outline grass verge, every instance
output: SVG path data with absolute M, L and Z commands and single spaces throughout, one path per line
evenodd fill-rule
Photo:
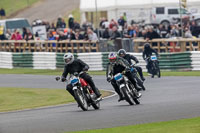
M 58 76 L 62 74 L 63 70 L 64 69 L 48 70 L 35 69 L 23 68 L 16 68 L 14 69 L 0 69 L 0 74 L 25 74 L 42 75 L 58 75 Z M 200 71 L 189 71 L 179 72 L 181 71 L 175 72 L 169 72 L 163 71 L 162 73 L 161 71 L 161 76 L 200 76 Z M 89 74 L 94 75 L 104 75 L 107 73 L 104 71 L 89 71 Z M 144 73 L 145 76 L 147 76 L 147 73 Z
M 197 118 L 187 119 L 171 121 L 154 123 L 137 125 L 129 126 L 117 127 L 113 128 L 101 129 L 84 131 L 72 132 L 65 132 L 68 133 L 200 133 L 200 117 Z
M 72 96 L 64 89 L 39 89 L 21 88 L 16 88 L 4 87 L 0 87 L 0 112 L 10 111 L 27 109 L 31 109 L 44 106 L 49 106 L 53 105 L 64 104 L 72 102 L 74 102 L 74 100 Z M 107 96 L 110 95 L 110 92 L 108 92 L 102 91 L 103 96 Z
M 0 8 L 4 8 L 6 12 L 6 16 L 9 16 L 14 13 L 20 10 L 30 6 L 35 3 L 39 1 L 40 0 L 0 0 Z

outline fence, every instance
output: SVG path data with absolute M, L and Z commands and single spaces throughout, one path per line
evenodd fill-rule
M 20 53 L 4 52 L 0 52 L 0 68 L 23 68 L 44 69 L 53 69 L 62 68 L 64 67 L 64 63 L 63 58 L 64 53 L 46 52 Z M 194 51 L 194 52 L 172 53 L 165 53 L 160 54 L 159 61 L 161 63 L 159 63 L 161 70 L 173 71 L 178 70 L 200 70 L 200 52 L 198 51 Z M 74 54 L 75 58 L 81 59 L 82 60 L 90 66 L 90 70 L 95 71 L 106 70 L 108 62 L 108 52 L 97 52 L 93 53 L 82 53 Z M 142 57 L 142 53 L 129 53 L 135 56 L 139 60 L 139 64 L 138 65 L 142 67 L 144 72 L 146 72 L 146 64 Z
M 78 41 L 76 40 L 68 41 L 70 40 L 60 41 L 36 41 L 32 40 L 28 41 L 23 40 L 17 41 L 11 40 L 7 41 L 0 41 L 0 51 L 13 52 L 57 52 L 61 53 L 66 52 L 78 53 L 93 52 L 104 52 L 117 51 L 122 48 L 129 52 L 142 52 L 143 50 L 144 43 L 146 43 L 146 41 L 142 39 L 121 39 L 119 38 L 115 40 L 109 40 L 101 39 L 100 42 L 92 41 L 86 41 L 82 40 Z M 200 51 L 200 39 L 185 39 L 181 38 L 183 39 L 156 39 L 149 41 L 153 48 L 159 52 L 175 52 L 196 51 Z
M 80 41 L 74 40 L 68 41 L 70 40 L 60 41 L 36 41 L 32 40 L 28 41 L 22 40 L 17 41 L 13 40 L 7 40 L 5 41 L 0 41 L 0 51 L 13 52 L 62 52 L 73 52 L 71 53 L 78 52 L 98 52 L 99 50 L 99 43 L 95 41 L 86 41 L 82 40 Z
M 149 41 L 149 42 L 153 48 L 154 49 L 158 51 L 159 53 L 162 52 L 177 52 L 194 51 L 200 51 L 200 41 L 199 37 L 198 39 L 189 39 L 182 38 L 178 39 L 156 39 Z M 134 42 L 134 52 L 138 52 L 143 51 L 144 47 L 144 43 L 148 42 L 143 39 L 135 39 Z

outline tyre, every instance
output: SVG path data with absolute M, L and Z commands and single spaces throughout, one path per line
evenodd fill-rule
M 85 97 L 79 89 L 78 89 L 74 90 L 74 92 L 75 98 L 78 104 L 81 108 L 83 111 L 87 111 L 88 109 L 88 104 Z
M 138 86 L 139 86 L 143 89 L 141 90 L 146 90 L 146 89 L 143 84 L 143 82 L 140 78 L 136 76 L 135 78 L 137 82 Z
M 160 68 L 158 68 L 158 72 L 157 75 L 159 79 L 161 76 Z
M 132 98 L 133 100 L 137 105 L 141 103 L 140 102 L 138 98 L 138 92 L 131 83 L 130 85 L 130 89 L 132 90 Z
M 93 108 L 96 110 L 100 109 L 100 102 L 96 102 L 92 103 Z
M 134 102 L 130 93 L 129 91 L 128 93 L 128 89 L 126 87 L 122 87 L 121 89 L 124 95 L 126 101 L 131 105 L 135 104 L 134 103 Z
M 170 25 L 170 22 L 166 20 L 165 20 L 161 22 L 161 24 L 167 27 Z

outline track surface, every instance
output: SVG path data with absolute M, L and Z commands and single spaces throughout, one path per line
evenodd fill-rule
M 26 18 L 31 22 L 36 19 L 41 19 L 43 20 L 53 22 L 51 21 L 57 20 L 57 18 L 61 15 L 66 15 L 70 13 L 73 10 L 79 7 L 80 0 L 42 0 L 42 1 L 37 3 L 31 7 L 20 12 L 15 16 L 13 17 L 22 18 Z
M 0 133 L 61 133 L 65 131 L 70 131 L 92 129 L 113 127 L 117 126 L 137 124 L 161 121 L 174 120 L 184 118 L 188 118 L 200 116 L 200 89 L 199 85 L 200 77 L 163 77 L 160 79 L 153 79 L 147 78 L 145 84 L 147 91 L 143 92 L 143 96 L 141 100 L 141 105 L 134 106 L 130 106 L 125 102 L 117 103 L 118 96 L 110 97 L 112 98 L 104 99 L 101 103 L 101 109 L 96 111 L 91 108 L 90 107 L 90 111 L 84 112 L 74 104 L 43 108 L 38 109 L 21 111 L 6 113 L 0 113 Z M 54 81 L 54 76 L 44 76 L 22 75 L 0 75 L 0 86 L 16 87 L 47 88 L 53 89 L 56 88 L 65 88 L 65 84 Z M 110 84 L 106 83 L 104 76 L 93 76 L 95 81 L 99 88 L 103 89 L 112 90 Z

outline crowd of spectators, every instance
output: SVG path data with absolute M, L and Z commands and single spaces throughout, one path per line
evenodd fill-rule
M 56 23 L 51 23 L 44 21 L 40 20 L 36 20 L 32 22 L 32 27 L 40 25 L 44 25 L 46 28 L 47 35 L 47 39 L 45 40 L 59 40 L 57 41 L 66 40 L 86 40 L 97 41 L 100 39 L 105 39 L 112 40 L 118 38 L 143 38 L 147 40 L 149 40 L 157 38 L 175 38 L 179 37 L 192 38 L 196 38 L 200 37 L 200 32 L 199 28 L 196 24 L 195 21 L 190 21 L 184 22 L 184 26 L 182 29 L 180 24 L 179 23 L 167 26 L 161 24 L 157 26 L 155 25 L 146 25 L 138 24 L 134 23 L 128 24 L 125 16 L 122 16 L 116 21 L 113 19 L 110 21 L 102 17 L 99 26 L 99 30 L 94 29 L 92 24 L 88 22 L 86 22 L 81 25 L 76 21 L 72 15 L 69 15 L 68 20 L 68 26 L 65 21 L 62 17 L 58 18 Z M 13 40 L 39 40 L 38 34 L 37 32 L 34 36 L 33 33 L 29 30 L 31 29 L 23 28 L 23 31 L 21 32 L 17 29 L 12 33 L 8 30 L 4 39 Z

